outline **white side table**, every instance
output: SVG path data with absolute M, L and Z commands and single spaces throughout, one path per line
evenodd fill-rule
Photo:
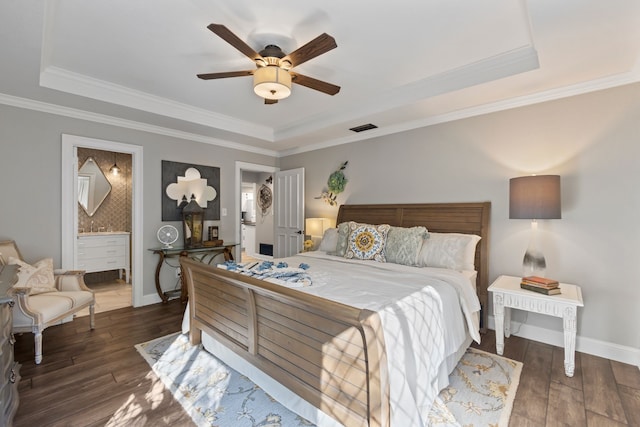
M 584 307 L 580 286 L 560 283 L 561 294 L 555 295 L 547 295 L 523 289 L 519 286 L 522 278 L 504 275 L 499 277 L 489 286 L 488 290 L 493 293 L 493 303 L 496 331 L 496 348 L 499 355 L 503 355 L 504 347 L 504 337 L 510 337 L 511 308 L 563 318 L 565 360 L 565 372 L 568 377 L 573 377 L 575 366 L 575 346 L 577 327 L 577 307 Z

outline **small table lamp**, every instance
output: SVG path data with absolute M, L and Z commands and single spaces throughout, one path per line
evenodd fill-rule
M 317 247 L 323 236 L 325 231 L 330 228 L 329 219 L 325 218 L 307 218 L 305 221 L 305 234 L 310 236 L 313 243 L 313 249 L 317 248 Z
M 537 246 L 536 240 L 537 220 L 542 219 L 561 219 L 561 202 L 560 175 L 534 175 L 510 179 L 509 219 L 530 219 L 532 228 L 530 242 L 523 259 L 523 276 L 529 276 L 534 275 L 543 276 L 546 268 L 546 261 L 542 252 Z

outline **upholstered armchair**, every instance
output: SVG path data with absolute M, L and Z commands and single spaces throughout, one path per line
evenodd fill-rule
M 33 332 L 34 342 L 35 363 L 40 364 L 42 360 L 42 333 L 46 328 L 60 323 L 64 319 L 89 306 L 90 316 L 90 328 L 94 330 L 94 310 L 95 300 L 94 293 L 84 284 L 84 271 L 53 269 L 53 262 L 50 258 L 39 261 L 33 265 L 27 264 L 22 257 L 14 241 L 0 241 L 0 264 L 16 264 L 20 266 L 19 279 L 10 292 L 14 296 L 13 319 L 13 333 Z

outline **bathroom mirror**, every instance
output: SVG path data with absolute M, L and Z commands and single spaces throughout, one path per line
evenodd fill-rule
M 93 158 L 89 156 L 78 172 L 78 201 L 88 216 L 92 217 L 110 192 L 112 187 L 106 177 Z

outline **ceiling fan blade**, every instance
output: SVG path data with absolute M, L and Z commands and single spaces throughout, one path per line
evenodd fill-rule
M 329 51 L 337 47 L 334 37 L 324 33 L 287 55 L 283 60 L 287 60 L 291 63 L 293 68 L 305 62 Z
M 245 71 L 236 71 L 226 72 L 212 73 L 198 74 L 197 77 L 204 80 L 216 79 L 234 77 L 249 76 L 254 74 L 254 70 L 249 70 Z
M 261 55 L 260 55 L 243 41 L 239 38 L 224 25 L 211 23 L 207 28 L 214 33 L 248 57 L 254 61 L 262 59 Z
M 264 100 L 264 104 L 267 105 L 275 104 L 279 102 L 278 101 L 277 99 L 269 99 L 265 98 Z
M 337 86 L 330 83 L 313 78 L 290 71 L 292 78 L 292 82 L 327 94 L 332 95 L 337 94 L 340 90 L 340 86 Z

